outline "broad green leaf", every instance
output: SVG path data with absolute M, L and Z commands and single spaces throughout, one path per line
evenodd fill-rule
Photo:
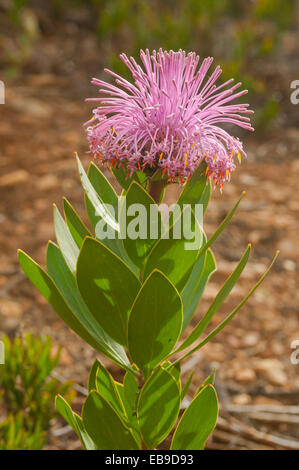
M 119 256 L 122 256 L 123 249 L 121 243 L 118 239 L 119 231 L 119 225 L 117 221 L 118 207 L 118 198 L 113 188 L 100 170 L 95 165 L 91 163 L 87 176 L 78 157 L 77 158 L 79 172 L 81 180 L 85 193 L 85 203 L 88 216 L 92 227 L 98 239 L 106 246 Z
M 119 349 L 113 348 L 112 344 L 106 344 L 104 340 L 98 337 L 97 332 L 92 329 L 83 316 L 79 321 L 66 302 L 51 277 L 36 263 L 27 255 L 23 252 L 19 250 L 18 254 L 19 262 L 24 272 L 30 280 L 36 287 L 62 319 L 69 327 L 85 341 L 98 351 L 102 353 L 124 368 L 129 368 L 129 363 L 124 353 Z
M 115 383 L 111 375 L 105 367 L 100 363 L 96 375 L 96 389 L 101 395 L 114 409 L 119 416 L 123 418 L 126 417 L 126 413 Z
M 64 207 L 64 213 L 66 222 L 73 239 L 80 250 L 82 245 L 83 241 L 86 236 L 92 236 L 91 234 L 79 217 L 69 202 L 64 197 L 63 201 Z
M 96 359 L 93 364 L 89 374 L 88 385 L 88 391 L 95 390 L 97 389 L 97 385 L 96 378 L 98 369 L 100 366 L 100 361 L 97 359 Z
M 209 179 L 198 203 L 203 205 L 203 215 L 204 215 L 208 207 L 208 206 L 211 196 L 212 187 L 211 180 Z
M 119 231 L 119 226 L 111 209 L 108 205 L 109 203 L 103 200 L 99 195 L 94 188 L 85 171 L 77 155 L 76 157 L 77 159 L 79 173 L 82 185 L 87 196 L 95 210 L 98 215 L 105 220 L 110 227 L 114 230 Z M 105 177 L 103 176 L 108 185 L 109 184 Z M 107 189 L 105 183 L 102 185 Z
M 216 373 L 216 369 L 213 369 L 211 373 L 209 375 L 204 381 L 203 384 L 199 386 L 197 390 L 195 395 L 196 395 L 201 392 L 201 391 L 205 386 L 211 384 L 209 385 L 214 385 Z
M 118 197 L 114 189 L 105 176 L 95 164 L 91 162 L 87 173 L 88 177 L 100 200 L 106 205 L 108 204 L 113 207 L 115 216 L 115 220 L 118 220 Z
M 78 414 L 74 413 L 74 415 L 83 445 L 84 446 L 86 450 L 97 450 L 97 448 L 96 446 L 90 437 L 86 430 L 82 419 Z
M 143 184 L 147 177 L 146 177 L 145 173 L 139 172 L 134 172 L 132 176 L 129 176 L 129 172 L 124 162 L 123 164 L 118 167 L 112 168 L 112 171 L 116 179 L 120 185 L 123 189 L 127 190 L 132 182 L 133 181 L 134 181 L 138 182 Z
M 193 374 L 194 376 L 194 371 L 192 371 L 188 377 L 188 378 L 182 390 L 181 395 L 181 401 L 183 400 L 187 393 L 189 389 L 192 382 Z
M 178 204 L 182 206 L 185 204 L 192 204 L 192 208 L 194 204 L 203 204 L 203 214 L 206 212 L 210 198 L 211 194 L 211 184 L 210 180 L 207 175 L 204 171 L 207 167 L 206 163 L 203 161 L 195 171 L 188 182 L 185 186 L 178 200 Z
M 96 391 L 92 391 L 88 396 L 83 407 L 83 423 L 88 433 L 97 446 L 99 450 L 138 450 L 138 445 L 133 436 L 120 417 L 106 400 Z
M 171 374 L 176 381 L 179 387 L 180 389 L 181 387 L 181 383 L 180 379 L 181 373 L 181 368 L 180 363 L 176 363 L 173 367 L 170 362 L 170 367 L 167 367 L 167 371 Z M 162 368 L 163 366 L 163 365 L 168 363 L 170 361 L 166 361 L 166 362 L 162 364 Z
M 118 197 L 113 188 L 100 170 L 91 162 L 88 172 L 88 178 L 95 192 L 90 199 L 85 192 L 85 203 L 88 216 L 92 227 L 95 232 L 96 237 L 106 246 L 123 260 L 136 273 L 137 269 L 128 256 L 119 237 L 118 210 Z M 106 212 L 103 217 L 103 214 L 96 204 L 97 198 L 103 206 L 108 212 L 109 218 L 106 217 Z M 83 177 L 85 184 L 85 189 L 87 186 L 90 194 L 91 189 L 86 178 L 86 174 L 83 172 Z M 117 224 L 111 223 L 110 214 Z
M 87 176 L 81 163 L 77 155 L 77 160 L 80 178 L 85 194 L 85 203 L 89 219 L 97 237 L 105 245 L 120 257 L 124 257 L 122 255 L 123 251 L 121 243 L 118 238 L 119 232 L 119 225 L 117 220 L 118 204 L 118 198 L 113 188 L 105 177 L 95 165 L 91 164 L 89 171 L 89 176 Z
M 50 242 L 48 245 L 47 256 L 47 266 L 48 272 L 54 282 L 75 316 L 82 325 L 95 337 L 98 342 L 102 344 L 107 351 L 128 364 L 128 360 L 122 347 L 113 340 L 109 336 L 102 328 L 98 322 L 94 318 L 84 302 L 77 285 L 74 277 L 70 271 L 58 247 L 54 244 Z
M 85 205 L 89 220 L 94 231 L 97 239 L 118 256 L 136 272 L 139 271 L 134 264 L 128 256 L 122 244 L 122 242 L 119 238 L 119 233 L 115 230 L 102 218 L 98 215 L 94 207 L 88 198 L 85 193 Z
M 225 300 L 235 285 L 240 276 L 244 269 L 248 261 L 250 253 L 251 245 L 248 245 L 246 250 L 237 266 L 233 272 L 226 281 L 213 301 L 205 315 L 201 319 L 197 325 L 189 336 L 178 349 L 177 351 L 181 351 L 191 345 L 200 336 L 211 321 L 214 315 L 218 310 Z
M 129 407 L 132 412 L 136 411 L 139 388 L 136 378 L 132 373 L 128 371 L 125 375 L 123 384 L 124 386 L 124 396 L 126 401 L 129 406 Z
M 191 204 L 198 203 L 202 196 L 205 190 L 207 183 L 207 175 L 203 173 L 207 166 L 205 162 L 202 162 L 197 168 L 194 172 L 186 185 L 185 185 L 183 190 L 180 195 L 177 203 L 181 205 L 186 204 Z
M 182 305 L 180 297 L 176 289 L 164 275 L 156 269 L 147 279 L 141 288 L 135 301 L 130 315 L 128 327 L 128 343 L 130 354 L 132 359 L 143 371 L 145 377 L 171 352 L 177 341 L 180 334 L 182 322 Z
M 184 318 L 183 321 L 183 331 L 187 326 L 191 320 L 199 303 L 205 288 L 209 280 L 212 275 L 216 270 L 216 263 L 212 252 L 209 248 L 207 252 L 203 253 L 197 260 L 194 266 L 191 274 L 181 294 L 183 305 Z
M 207 439 L 213 430 L 215 428 L 218 416 L 218 402 L 216 392 L 212 385 L 207 385 L 193 400 L 183 414 L 180 420 L 173 437 L 171 446 L 171 450 L 202 450 L 204 447 Z
M 171 430 L 177 419 L 180 407 L 180 390 L 176 381 L 169 372 L 162 368 L 158 368 L 149 378 L 144 385 L 140 393 L 137 408 L 137 416 L 143 440 L 149 449 L 154 449 L 158 444 L 164 440 Z
M 70 406 L 62 396 L 57 395 L 55 401 L 55 406 L 57 410 L 63 417 L 69 425 L 75 432 L 81 441 L 83 446 L 87 450 L 96 450 L 96 446 L 90 437 L 87 433 L 82 422 L 81 418 L 75 413 L 73 411 Z
M 191 350 L 180 358 L 178 361 L 181 361 L 195 352 L 201 348 L 206 344 L 213 338 L 231 321 L 241 308 L 253 294 L 255 291 L 267 276 L 276 260 L 279 253 L 279 251 L 277 251 L 269 267 L 260 279 L 250 291 L 249 293 L 235 309 L 210 333 L 207 337 Z
M 126 194 L 126 198 L 123 199 L 120 211 L 120 221 L 121 233 L 123 245 L 128 255 L 135 265 L 142 269 L 145 263 L 151 249 L 161 234 L 161 215 L 155 202 L 143 188 L 142 186 L 135 182 L 132 182 Z
M 127 414 L 129 423 L 128 424 L 129 427 L 132 428 L 132 433 L 139 444 L 140 444 L 140 436 L 138 430 L 137 411 L 137 402 L 139 394 L 139 386 L 137 382 L 136 378 L 131 372 L 127 372 L 124 377 L 123 390 L 123 401 Z
M 133 180 L 136 180 L 136 177 L 134 173 L 130 178 L 129 173 L 129 172 L 125 166 L 124 168 L 120 166 L 118 167 L 112 168 L 112 171 L 116 179 L 122 188 L 126 190 L 128 189 L 130 185 Z
M 74 240 L 72 236 L 70 231 L 56 206 L 54 204 L 54 220 L 55 232 L 58 244 L 69 267 L 72 273 L 75 273 L 77 260 L 79 253 L 79 249 Z
M 86 238 L 82 246 L 78 260 L 77 267 L 77 281 L 79 289 L 84 300 L 89 309 L 96 320 L 101 326 L 114 340 L 123 345 L 127 345 L 127 327 L 130 309 L 138 292 L 140 285 L 139 280 L 126 264 L 100 242 L 90 238 Z
M 123 403 L 124 404 L 125 404 L 124 389 L 124 387 L 122 383 L 115 381 L 115 384 L 118 391 L 120 397 Z
M 170 281 L 175 285 L 179 292 L 183 289 L 189 277 L 197 257 L 197 254 L 202 242 L 202 232 L 199 225 L 195 219 L 190 207 L 187 207 L 179 218 L 175 221 L 174 226 L 167 231 L 165 237 L 158 240 L 152 249 L 147 260 L 144 271 L 144 279 L 155 269 L 157 269 L 165 274 Z M 192 224 L 192 232 L 195 236 L 194 240 L 198 241 L 193 250 L 191 244 L 193 240 L 188 240 L 184 238 L 183 232 L 180 238 L 175 238 L 177 229 L 181 230 L 182 222 L 186 221 L 187 213 L 191 216 L 189 219 Z

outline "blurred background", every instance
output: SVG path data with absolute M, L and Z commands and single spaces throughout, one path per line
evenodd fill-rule
M 92 108 L 83 99 L 96 95 L 97 90 L 89 84 L 93 76 L 109 79 L 102 70 L 105 66 L 121 74 L 128 74 L 118 56 L 122 52 L 138 57 L 140 48 L 183 49 L 196 52 L 202 57 L 213 56 L 223 70 L 223 80 L 233 77 L 249 89 L 248 100 L 255 111 L 254 120 L 255 133 L 249 134 L 234 128 L 234 134 L 243 139 L 248 158 L 237 169 L 221 194 L 214 190 L 204 228 L 209 236 L 244 189 L 246 196 L 232 222 L 214 246 L 218 272 L 212 277 L 198 310 L 198 315 L 204 312 L 250 241 L 254 247 L 252 259 L 222 310 L 214 319 L 212 327 L 241 300 L 265 269 L 277 248 L 281 250 L 280 257 L 267 280 L 229 326 L 184 366 L 184 378 L 192 369 L 196 370 L 194 388 L 215 366 L 217 370 L 216 386 L 221 401 L 221 419 L 209 448 L 299 448 L 299 411 L 297 406 L 299 394 L 299 366 L 290 362 L 292 340 L 299 340 L 298 273 L 299 246 L 298 233 L 299 199 L 298 195 L 299 105 L 291 102 L 291 83 L 299 78 L 299 1 L 292 0 L 14 0 L 0 0 L 0 79 L 5 83 L 5 104 L 0 106 L 0 333 L 12 338 L 27 332 L 52 336 L 54 352 L 63 344 L 57 375 L 62 380 L 74 379 L 78 391 L 74 406 L 80 409 L 90 367 L 96 354 L 69 330 L 24 277 L 17 263 L 16 250 L 20 247 L 44 265 L 47 240 L 53 239 L 52 202 L 61 207 L 61 197 L 65 195 L 86 222 L 83 199 L 73 152 L 78 152 L 87 168 L 90 158 L 82 124 L 88 119 Z M 45 449 L 80 448 L 77 438 L 56 418 L 50 422 Z M 174 199 L 178 189 L 172 186 L 167 193 L 168 200 Z M 107 362 L 116 378 L 120 371 Z M 0 406 L 0 421 L 5 412 Z

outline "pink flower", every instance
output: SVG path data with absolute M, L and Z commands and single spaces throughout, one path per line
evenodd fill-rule
M 100 98 L 92 98 L 87 100 L 99 102 L 100 106 L 93 110 L 94 117 L 86 124 L 90 149 L 95 156 L 112 165 L 126 163 L 130 173 L 141 169 L 149 174 L 160 167 L 173 180 L 185 181 L 204 159 L 207 164 L 207 174 L 213 178 L 215 185 L 222 186 L 225 180 L 229 180 L 231 173 L 235 168 L 234 159 L 235 154 L 241 161 L 241 155 L 245 155 L 241 142 L 219 126 L 223 123 L 235 124 L 245 129 L 252 130 L 248 114 L 252 113 L 248 104 L 232 104 L 233 101 L 247 93 L 246 90 L 236 92 L 241 83 L 230 86 L 233 79 L 219 85 L 215 83 L 223 71 L 218 65 L 209 76 L 208 73 L 213 61 L 211 57 L 205 58 L 198 68 L 199 58 L 193 51 L 187 55 L 184 51 L 168 52 L 160 50 L 152 52 L 141 50 L 140 55 L 144 70 L 131 56 L 130 60 L 124 53 L 120 57 L 130 71 L 134 80 L 134 85 L 108 69 L 104 70 L 115 78 L 116 86 L 95 78 L 91 82 L 100 87 L 99 92 L 105 95 Z

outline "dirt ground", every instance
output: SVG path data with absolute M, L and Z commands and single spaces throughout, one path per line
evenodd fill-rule
M 299 205 L 298 187 L 299 169 L 298 153 L 299 147 L 299 106 L 289 104 L 290 82 L 298 77 L 298 59 L 293 55 L 293 61 L 288 65 L 282 60 L 277 80 L 285 101 L 284 110 L 275 128 L 264 136 L 242 136 L 248 157 L 237 169 L 230 184 L 226 184 L 222 195 L 215 190 L 205 221 L 205 230 L 210 236 L 244 189 L 246 195 L 228 228 L 213 247 L 219 269 L 208 285 L 196 317 L 204 312 L 246 248 L 248 241 L 253 244 L 253 255 L 240 280 L 222 309 L 214 318 L 212 328 L 240 302 L 266 268 L 277 249 L 282 251 L 270 275 L 256 293 L 223 332 L 196 354 L 195 360 L 184 365 L 184 378 L 191 369 L 195 369 L 194 387 L 215 367 L 217 371 L 216 387 L 220 397 L 222 422 L 209 448 L 264 448 L 281 447 L 279 439 L 299 442 L 298 421 L 266 421 L 257 416 L 252 417 L 244 412 L 247 405 L 282 406 L 297 405 L 299 394 L 299 366 L 290 362 L 292 340 L 299 340 L 297 272 L 299 255 L 298 231 Z M 78 178 L 74 156 L 76 150 L 87 167 L 90 160 L 82 124 L 90 115 L 90 106 L 84 103 L 84 97 L 96 95 L 89 82 L 92 75 L 100 76 L 104 61 L 92 36 L 77 37 L 75 32 L 65 38 L 56 32 L 55 38 L 41 40 L 29 67 L 20 77 L 6 81 L 6 105 L 1 105 L 0 146 L 0 331 L 13 336 L 28 330 L 52 335 L 55 344 L 64 346 L 58 373 L 65 379 L 71 378 L 79 385 L 86 386 L 89 369 L 97 354 L 72 333 L 23 275 L 17 263 L 16 249 L 21 248 L 44 265 L 47 241 L 54 238 L 51 204 L 56 203 L 61 208 L 61 197 L 66 196 L 86 222 L 82 189 Z M 79 448 L 78 440 L 70 431 L 60 432 L 64 421 L 57 419 L 50 429 L 48 449 Z M 241 438 L 228 428 L 242 422 L 254 435 Z M 295 52 L 291 37 L 287 37 L 284 57 Z M 278 437 L 278 443 L 271 445 L 271 441 L 253 438 L 264 434 Z M 84 396 L 79 391 L 75 406 L 80 409 Z M 115 377 L 120 376 L 117 368 L 106 361 Z M 169 198 L 173 198 L 176 189 L 170 188 Z

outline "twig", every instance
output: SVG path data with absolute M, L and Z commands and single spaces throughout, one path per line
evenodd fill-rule
M 282 437 L 271 435 L 246 425 L 232 417 L 230 423 L 225 419 L 219 416 L 217 424 L 218 428 L 241 436 L 262 444 L 269 445 L 273 447 L 281 447 L 285 449 L 292 450 L 299 450 L 299 441 L 296 441 L 291 438 L 287 437 L 282 438 Z
M 227 389 L 230 393 L 237 394 L 245 393 L 251 396 L 262 395 L 266 397 L 283 398 L 283 397 L 292 398 L 292 397 L 297 398 L 299 395 L 299 389 L 287 391 L 281 390 L 276 390 L 267 392 L 263 386 L 260 386 L 251 388 L 247 387 L 246 390 L 244 387 L 236 385 L 229 384 L 228 386 L 227 384 Z
M 233 405 L 229 404 L 222 407 L 227 411 L 231 413 L 260 413 L 258 412 L 265 413 L 279 413 L 299 415 L 299 406 L 293 406 L 259 405 Z
M 245 448 L 252 450 L 270 450 L 274 447 L 264 445 L 260 445 L 253 441 L 240 436 L 234 435 L 230 432 L 223 431 L 216 428 L 213 433 L 212 438 L 212 442 L 207 444 L 207 448 L 214 448 L 222 449 L 224 448 L 223 444 L 226 444 L 225 448 L 231 449 L 235 449 L 236 447 Z M 219 441 L 223 443 L 221 447 L 216 441 Z M 215 448 L 214 444 L 217 446 Z
M 88 390 L 84 387 L 80 385 L 75 383 L 73 386 L 74 390 L 78 391 L 80 393 L 85 396 L 88 396 Z M 50 375 L 54 378 L 56 378 L 59 382 L 64 383 L 68 380 L 62 376 L 55 371 L 51 371 L 53 372 Z
M 25 277 L 24 273 L 20 273 L 18 272 L 8 280 L 4 287 L 0 289 L 0 297 L 2 297 L 6 294 L 14 287 L 25 278 Z
M 294 424 L 299 424 L 299 416 L 286 414 L 277 414 L 256 412 L 249 415 L 248 416 L 251 420 L 260 421 L 270 423 L 275 423 Z
M 72 431 L 72 428 L 68 425 L 65 426 L 61 428 L 56 429 L 52 431 L 53 436 L 58 437 L 62 436 L 66 434 L 67 434 Z
M 262 412 L 263 413 L 271 413 L 299 415 L 299 406 L 285 406 L 253 405 L 238 405 L 228 404 L 223 407 L 226 411 L 233 413 L 246 413 L 246 414 Z

